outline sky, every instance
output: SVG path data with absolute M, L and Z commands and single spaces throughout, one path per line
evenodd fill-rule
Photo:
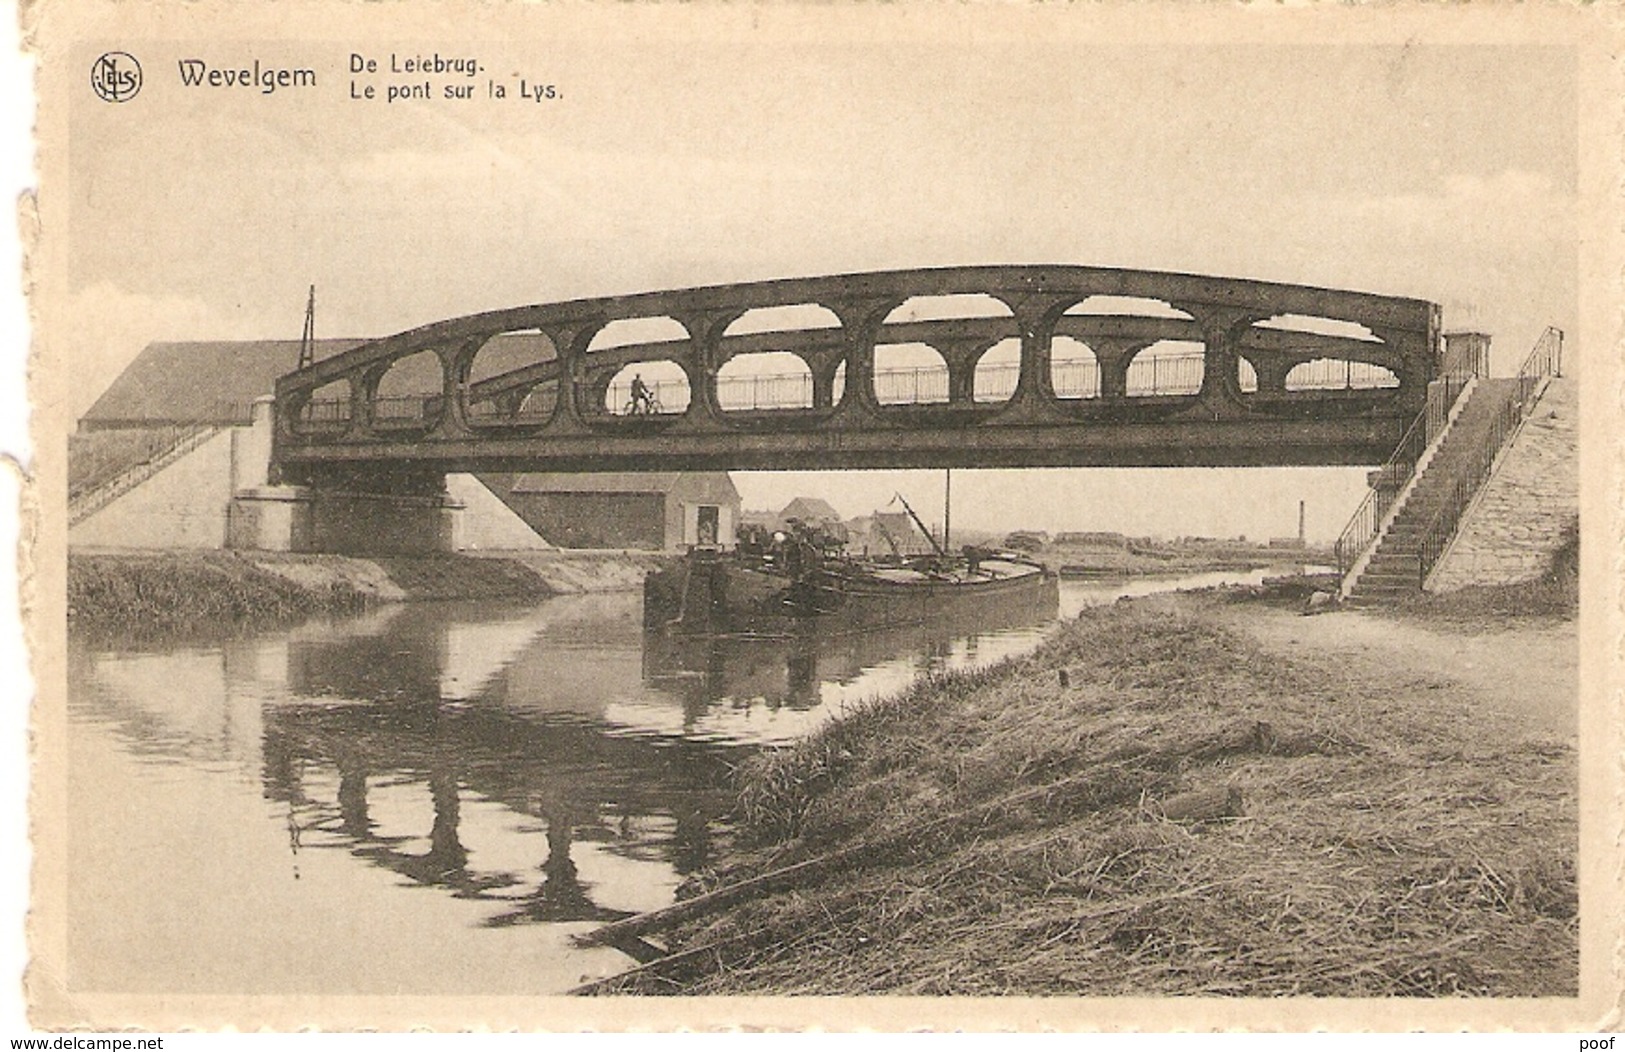
M 1576 309 L 1577 84 L 1572 54 L 1560 48 L 1455 45 L 1155 46 L 1101 42 L 1045 12 L 984 10 L 962 23 L 947 16 L 927 31 L 901 13 L 867 12 L 866 33 L 792 33 L 760 9 L 720 40 L 665 21 L 616 36 L 560 33 L 541 9 L 520 25 L 470 24 L 467 39 L 368 41 L 367 56 L 429 52 L 477 58 L 486 78 L 554 84 L 553 101 L 386 104 L 349 99 L 351 45 L 271 40 L 201 46 L 160 38 L 136 40 L 147 76 L 140 97 L 120 106 L 71 90 L 63 339 L 74 381 L 45 393 L 80 414 L 149 339 L 298 337 L 308 285 L 318 286 L 318 336 L 378 336 L 474 311 L 571 298 L 800 275 L 981 263 L 1063 263 L 1219 274 L 1410 296 L 1442 303 L 1446 328 L 1491 332 L 1497 372 L 1511 372 L 1546 324 L 1573 331 Z M 1307 501 L 1311 539 L 1333 537 L 1364 492 L 1362 469 L 1093 470 L 955 472 L 955 522 L 974 528 L 1112 529 L 1135 533 L 1272 536 L 1295 533 L 1298 499 Z M 778 507 L 800 493 L 824 497 L 849 516 L 874 510 L 901 489 L 917 503 L 938 503 L 941 473 L 739 474 L 746 507 Z M 317 89 L 264 94 L 182 88 L 173 69 L 180 58 L 306 66 L 318 71 Z M 99 50 L 86 44 L 64 58 L 74 85 Z

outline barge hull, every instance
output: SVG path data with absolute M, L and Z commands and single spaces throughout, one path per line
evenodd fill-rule
M 650 574 L 645 583 L 645 628 L 686 634 L 760 636 L 797 636 L 813 630 L 823 633 L 851 632 L 950 621 L 974 627 L 985 621 L 1025 623 L 1054 616 L 1058 603 L 1057 577 L 1037 570 L 1001 577 L 897 582 L 824 573 L 794 582 L 783 576 L 731 563 L 723 558 L 691 558 L 673 569 Z

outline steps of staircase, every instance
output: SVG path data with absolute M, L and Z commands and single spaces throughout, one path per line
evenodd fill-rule
M 73 525 L 82 521 L 188 454 L 218 433 L 220 427 L 209 425 L 198 425 L 178 434 L 166 447 L 155 450 L 145 459 L 132 465 L 120 474 L 110 477 L 98 485 L 74 496 L 68 503 L 69 524 Z
M 1349 600 L 1357 605 L 1375 605 L 1420 592 L 1420 550 L 1424 536 L 1442 508 L 1452 500 L 1456 480 L 1484 446 L 1515 380 L 1480 378 L 1425 466 L 1415 478 L 1401 506 L 1372 550 L 1360 576 L 1351 583 Z
M 1367 599 L 1382 599 L 1406 596 L 1420 592 L 1420 586 L 1413 581 L 1407 585 L 1357 586 L 1351 594 L 1354 598 Z
M 1410 587 L 1419 587 L 1417 569 L 1414 564 L 1407 569 L 1402 568 L 1362 574 L 1355 587 L 1398 585 Z

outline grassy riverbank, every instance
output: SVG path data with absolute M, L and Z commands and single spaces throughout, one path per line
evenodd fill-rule
M 377 602 L 441 600 L 538 600 L 566 592 L 613 590 L 635 586 L 659 557 L 634 553 L 550 553 L 545 557 L 442 556 L 358 558 L 348 556 L 226 551 L 116 552 L 70 552 L 67 569 L 69 624 L 75 631 L 102 636 L 215 633 L 300 620 L 317 614 L 351 612 Z
M 297 619 L 319 613 L 360 609 L 374 596 L 338 575 L 321 574 L 322 580 L 300 580 L 266 570 L 250 560 L 229 552 L 167 552 L 146 554 L 69 554 L 67 573 L 68 621 L 71 629 L 92 634 L 182 632 L 271 623 Z
M 1304 642 L 1250 632 L 1249 618 L 1288 619 L 1283 609 L 1181 595 L 1088 610 L 1034 655 L 979 672 L 932 679 L 901 695 L 865 706 L 789 749 L 766 754 L 742 779 L 737 844 L 726 864 L 685 890 L 703 893 L 823 857 L 735 902 L 652 935 L 677 953 L 599 989 L 643 993 L 728 994 L 1437 995 L 1573 996 L 1577 990 L 1577 771 L 1572 741 L 1534 731 L 1512 711 L 1485 711 L 1471 686 L 1440 668 L 1387 668 L 1379 655 L 1305 654 Z M 1355 613 L 1308 619 L 1320 627 Z

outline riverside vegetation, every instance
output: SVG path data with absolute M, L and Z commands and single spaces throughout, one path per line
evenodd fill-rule
M 410 600 L 541 600 L 557 594 L 635 588 L 646 571 L 660 562 L 660 556 L 636 553 L 560 552 L 513 553 L 500 558 L 453 555 L 359 558 L 336 555 L 203 551 L 69 552 L 67 571 L 68 623 L 74 632 L 98 636 L 140 637 L 230 633 L 302 620 L 316 615 L 354 613 L 374 603 Z
M 217 626 L 265 624 L 305 617 L 318 613 L 361 610 L 369 598 L 362 589 L 337 579 L 320 588 L 268 571 L 252 561 L 224 552 L 200 553 L 156 553 L 149 555 L 89 555 L 70 553 L 67 570 L 68 623 L 72 629 L 93 634 L 167 632 L 186 632 Z
M 1247 617 L 1282 613 L 1223 595 L 1157 597 L 1087 610 L 1034 654 L 987 669 L 927 679 L 904 693 L 862 706 L 791 747 L 764 754 L 741 774 L 735 841 L 726 861 L 683 890 L 699 908 L 641 930 L 671 952 L 583 993 L 1364 996 L 1575 996 L 1578 987 L 1577 770 L 1573 741 L 1532 732 L 1514 713 L 1487 712 L 1463 684 L 1388 672 L 1380 659 L 1357 665 L 1266 650 L 1246 631 Z

